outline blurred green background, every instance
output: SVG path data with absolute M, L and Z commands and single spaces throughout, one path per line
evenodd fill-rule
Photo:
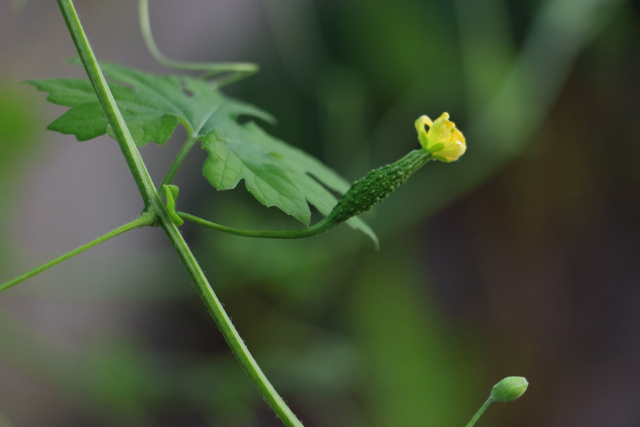
M 639 426 L 640 368 L 640 126 L 640 3 L 618 0 L 481 1 L 235 0 L 151 1 L 151 20 L 157 43 L 166 55 L 182 60 L 258 62 L 262 71 L 226 91 L 273 113 L 280 123 L 268 131 L 318 157 L 351 181 L 417 147 L 413 121 L 423 113 L 435 118 L 447 110 L 467 138 L 468 152 L 457 164 L 430 164 L 366 217 L 382 239 L 379 253 L 365 237 L 343 226 L 327 234 L 303 241 L 255 241 L 185 226 L 183 231 L 247 344 L 275 386 L 307 426 L 463 426 L 486 398 L 492 385 L 507 375 L 524 375 L 532 385 L 520 401 L 492 406 L 477 426 Z M 0 295 L 0 426 L 280 426 L 231 354 L 176 257 L 158 229 L 144 229 L 121 236 Z M 45 131 L 47 124 L 63 111 L 20 81 L 49 77 L 82 77 L 82 71 L 65 63 L 75 52 L 54 2 L 35 1 L 0 4 L 0 280 L 7 280 L 134 218 L 143 207 L 116 143 L 106 138 L 78 144 L 73 138 Z M 297 227 L 294 220 L 260 205 L 243 191 L 217 193 L 200 174 L 205 152 L 195 148 L 175 180 L 181 188 L 181 209 L 236 227 L 276 229 Z M 97 57 L 154 72 L 171 73 L 151 59 L 138 32 L 136 2 L 76 1 Z M 180 130 L 165 147 L 144 147 L 143 154 L 156 181 L 165 173 L 185 134 Z

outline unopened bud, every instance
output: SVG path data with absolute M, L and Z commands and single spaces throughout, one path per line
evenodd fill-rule
M 510 377 L 506 377 L 494 386 L 491 393 L 491 397 L 496 401 L 503 402 L 508 402 L 517 399 L 523 395 L 527 389 L 528 385 L 528 381 L 523 377 L 514 376 Z

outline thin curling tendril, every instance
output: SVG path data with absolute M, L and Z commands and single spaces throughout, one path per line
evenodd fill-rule
M 253 63 L 222 63 L 200 62 L 186 62 L 173 60 L 163 55 L 158 48 L 153 37 L 150 24 L 148 0 L 139 0 L 139 23 L 145 44 L 151 55 L 160 63 L 168 67 L 176 69 L 195 71 L 203 71 L 201 79 L 207 79 L 225 73 L 229 73 L 228 76 L 220 78 L 213 83 L 218 87 L 220 87 L 241 80 L 250 76 L 258 71 L 259 67 Z

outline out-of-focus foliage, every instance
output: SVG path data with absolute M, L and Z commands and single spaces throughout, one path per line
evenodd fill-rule
M 20 173 L 20 166 L 33 146 L 39 134 L 38 130 L 32 125 L 40 120 L 37 112 L 41 109 L 33 105 L 33 97 L 25 98 L 25 91 L 7 82 L 0 82 L 0 183 L 4 183 L 0 187 L 0 215 L 5 216 L 8 208 L 7 203 L 14 187 L 10 184 L 14 175 Z M 10 249 L 4 244 L 7 240 L 6 235 L 7 230 L 0 226 L 0 268 L 10 256 Z
M 0 147 L 2 147 L 2 154 L 0 158 L 0 181 L 5 182 L 15 173 L 22 156 L 32 147 L 34 140 L 41 134 L 33 125 L 41 120 L 36 112 L 43 108 L 34 105 L 35 101 L 34 97 L 25 97 L 27 91 L 23 88 L 18 88 L 15 83 L 0 83 Z M 0 191 L 6 191 L 10 187 L 2 185 Z M 0 197 L 0 205 L 1 207 L 6 197 Z
M 248 345 L 276 387 L 308 426 L 465 425 L 497 380 L 510 375 L 524 375 L 532 384 L 524 397 L 507 405 L 493 405 L 481 422 L 497 426 L 638 425 L 636 390 L 640 376 L 638 268 L 640 201 L 638 102 L 639 13 L 635 3 L 611 0 L 367 2 L 266 0 L 250 4 L 264 13 L 245 57 L 261 64 L 261 73 L 231 88 L 236 96 L 264 107 L 280 120 L 270 132 L 316 155 L 351 180 L 417 147 L 413 120 L 424 113 L 434 117 L 447 110 L 467 137 L 468 152 L 456 164 L 430 164 L 367 216 L 381 238 L 381 252 L 372 251 L 366 239 L 342 226 L 330 233 L 302 241 L 255 241 L 185 226 L 185 233 Z M 176 262 L 163 255 L 155 264 L 149 254 L 129 254 L 121 271 L 110 271 L 115 259 L 84 265 L 72 264 L 53 276 L 55 283 L 12 290 L 15 303 L 10 316 L 25 318 L 19 302 L 37 289 L 56 310 L 72 309 L 75 316 L 88 316 L 79 307 L 99 307 L 111 321 L 95 323 L 95 340 L 55 345 L 17 320 L 0 319 L 0 362 L 13 377 L 40 378 L 51 397 L 45 414 L 72 425 L 96 424 L 278 426 L 233 359 Z M 247 197 L 211 192 L 210 188 L 188 187 L 186 175 L 179 176 L 183 208 L 235 227 L 280 229 L 292 224 Z M 11 421 L 25 415 L 2 400 L 0 408 Z M 136 263 L 150 275 L 131 279 Z M 202 59 L 215 50 L 221 40 L 212 40 Z M 81 278 L 94 274 L 96 283 L 84 283 Z

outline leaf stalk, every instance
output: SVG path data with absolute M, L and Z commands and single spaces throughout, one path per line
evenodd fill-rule
M 473 417 L 466 426 L 467 427 L 473 427 L 478 420 L 483 414 L 486 410 L 494 401 L 493 397 L 490 396 L 479 409 Z
M 195 143 L 197 139 L 190 133 L 189 138 L 185 142 L 176 156 L 171 165 L 168 171 L 162 181 L 160 188 L 165 185 L 169 185 L 172 181 L 187 155 Z

